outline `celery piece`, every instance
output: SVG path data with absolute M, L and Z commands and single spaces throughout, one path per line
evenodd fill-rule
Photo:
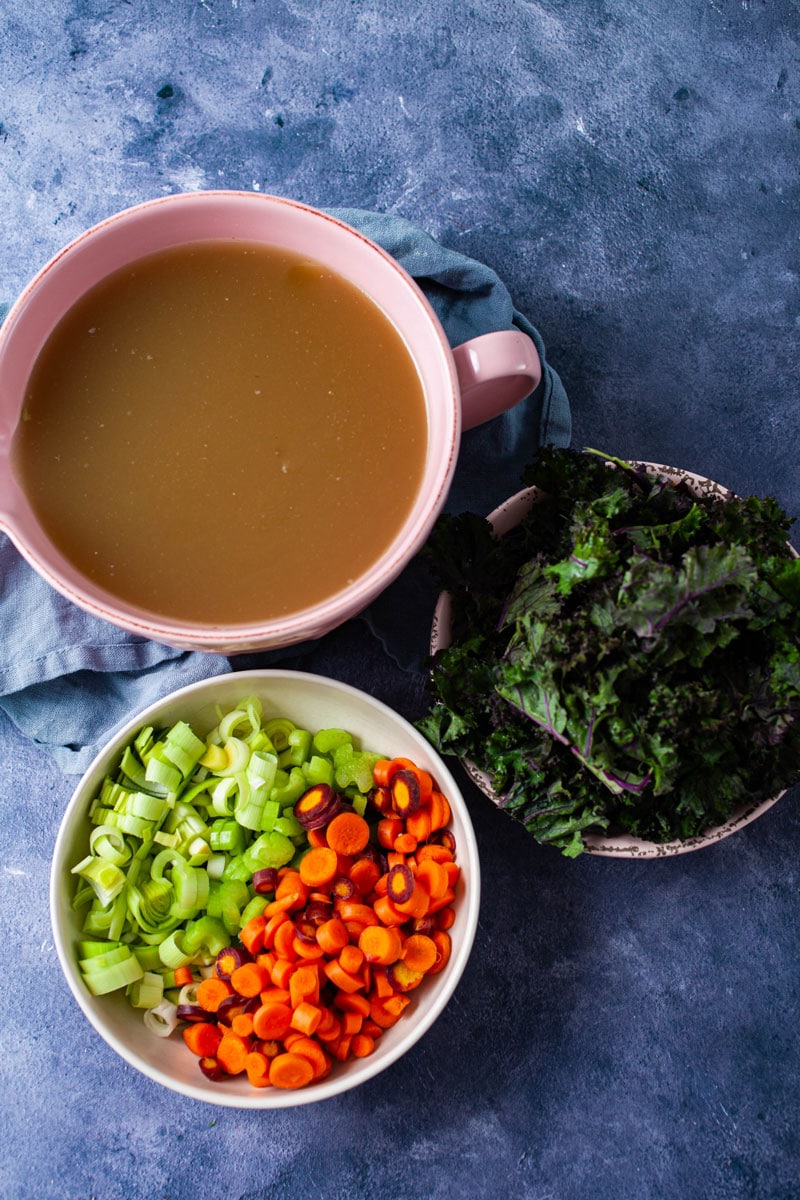
M 248 839 L 243 827 L 234 819 L 218 819 L 210 825 L 209 839 L 212 850 L 217 851 L 224 851 L 231 854 L 240 854 L 244 849 Z
M 272 867 L 278 868 L 286 864 L 292 857 L 294 853 L 294 847 L 287 836 L 280 830 L 262 833 L 241 856 L 252 869 L 251 874 L 256 870 Z
M 210 956 L 215 957 L 223 949 L 230 944 L 230 935 L 223 922 L 206 914 L 187 925 L 182 945 L 185 952 L 194 958 L 203 950 Z
M 310 758 L 301 766 L 309 788 L 321 783 L 332 785 L 334 781 L 334 768 L 330 759 L 313 753 Z
M 329 754 L 344 744 L 352 744 L 353 739 L 351 734 L 342 729 L 332 727 L 318 731 L 314 736 L 313 741 L 314 748 L 321 754 Z
M 254 917 L 262 914 L 268 902 L 267 897 L 262 895 L 256 895 L 249 901 L 240 914 L 240 928 L 243 928 L 246 923 Z
M 303 827 L 289 810 L 284 812 L 274 823 L 274 831 L 279 834 L 283 835 L 287 838 L 295 838 L 301 836 L 305 837 L 306 833 Z
M 287 739 L 287 746 L 280 754 L 278 759 L 280 766 L 284 768 L 293 766 L 300 767 L 310 756 L 312 745 L 312 735 L 308 730 L 296 728 L 289 732 Z
M 334 750 L 333 758 L 336 784 L 341 790 L 353 784 L 360 792 L 365 793 L 369 791 L 373 785 L 373 773 L 375 764 L 379 761 L 380 756 L 369 751 L 357 750 L 350 744 L 343 744 Z
M 307 789 L 306 779 L 301 769 L 297 767 L 293 767 L 290 772 L 286 783 L 282 786 L 277 785 L 272 788 L 270 795 L 270 799 L 277 801 L 281 808 L 293 805 Z
M 278 802 L 271 799 L 265 803 L 262 813 L 260 829 L 265 832 L 270 832 L 274 827 L 276 819 L 280 816 L 281 809 Z

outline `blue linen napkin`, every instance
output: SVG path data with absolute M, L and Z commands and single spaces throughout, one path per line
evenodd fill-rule
M 176 650 L 127 633 L 80 610 L 47 585 L 22 558 L 8 538 L 0 534 L 0 706 L 24 734 L 48 752 L 66 774 L 81 774 L 108 738 L 136 711 L 182 685 L 235 669 L 238 662 L 218 655 Z M 537 330 L 514 307 L 507 289 L 494 271 L 479 262 L 443 247 L 417 226 L 402 218 L 354 209 L 334 209 L 331 214 L 357 228 L 392 254 L 418 282 L 428 297 L 453 346 L 483 333 L 517 327 L 532 337 L 543 364 L 543 379 L 535 394 L 509 412 L 464 435 L 458 465 L 447 506 L 450 511 L 486 512 L 519 487 L 520 474 L 540 444 L 568 445 L 571 433 L 569 404 L 561 382 L 546 360 L 543 342 Z M 427 582 L 413 564 L 362 617 L 394 661 L 410 671 L 420 667 L 430 618 L 431 593 Z M 285 658 L 285 653 L 263 656 L 262 665 Z

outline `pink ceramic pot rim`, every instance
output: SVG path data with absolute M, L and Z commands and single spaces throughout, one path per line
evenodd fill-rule
M 231 205 L 232 211 L 267 204 L 320 226 L 325 222 L 335 238 L 357 242 L 382 265 L 384 275 L 373 299 L 381 305 L 381 290 L 401 288 L 411 305 L 418 333 L 422 329 L 438 360 L 439 386 L 435 391 L 424 374 L 410 337 L 409 346 L 424 380 L 427 404 L 437 404 L 445 423 L 435 457 L 430 442 L 423 481 L 417 499 L 401 532 L 373 566 L 349 586 L 316 605 L 271 620 L 229 625 L 180 621 L 124 604 L 116 597 L 84 580 L 45 537 L 6 460 L 7 479 L 0 481 L 0 525 L 36 571 L 60 592 L 91 614 L 143 636 L 170 644 L 188 644 L 200 648 L 252 648 L 265 637 L 264 645 L 284 645 L 323 633 L 366 607 L 400 572 L 428 537 L 447 495 L 455 468 L 462 426 L 457 376 L 451 348 L 433 308 L 413 278 L 387 251 L 360 232 L 337 218 L 298 201 L 262 193 L 218 190 L 175 194 L 152 199 L 113 214 L 74 238 L 38 272 L 18 297 L 0 331 L 0 357 L 4 353 L 26 311 L 48 276 L 67 265 L 90 242 L 144 215 L 166 207 L 187 209 Z M 8 455 L 20 408 L 13 412 L 0 413 L 0 455 Z M 224 237 L 232 235 L 222 231 L 205 236 Z

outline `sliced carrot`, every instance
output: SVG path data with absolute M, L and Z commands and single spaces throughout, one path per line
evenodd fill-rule
M 332 882 L 339 872 L 339 861 L 336 851 L 327 846 L 321 846 L 309 850 L 303 857 L 299 866 L 299 874 L 304 884 L 311 889 L 320 888 Z
M 271 951 L 263 951 L 257 956 L 256 961 L 267 970 L 268 974 L 270 972 L 277 958 L 274 952 L 270 950 Z
M 454 902 L 455 894 L 452 888 L 448 888 L 446 892 L 441 896 L 435 899 L 431 899 L 428 910 L 428 914 L 436 914 L 442 909 L 449 906 Z
M 447 932 L 442 930 L 437 930 L 432 935 L 432 939 L 436 945 L 437 949 L 437 958 L 434 964 L 428 971 L 429 975 L 439 973 L 447 964 L 451 955 L 452 947 L 451 938 Z
M 225 1032 L 220 1040 L 215 1056 L 220 1067 L 228 1074 L 234 1075 L 242 1073 L 245 1069 L 245 1061 L 252 1048 L 248 1040 L 232 1032 Z
M 262 1004 L 279 1003 L 289 1005 L 290 995 L 288 988 L 287 989 L 271 986 L 263 990 L 260 996 Z
M 268 918 L 264 933 L 264 945 L 267 950 L 273 948 L 275 935 L 279 927 L 290 918 L 284 908 L 279 908 L 276 912 L 272 913 Z
M 373 778 L 375 785 L 379 788 L 386 788 L 391 780 L 392 766 L 392 760 L 383 758 L 377 761 L 373 767 Z
M 333 1046 L 333 1052 L 336 1059 L 341 1062 L 345 1062 L 349 1058 L 352 1039 L 350 1036 L 342 1034 L 338 1040 Z
M 313 1069 L 313 1078 L 317 1079 L 328 1073 L 330 1066 L 330 1059 L 323 1049 L 312 1037 L 300 1037 L 292 1041 L 292 1053 L 305 1058 L 309 1061 Z
M 370 792 L 370 800 L 375 809 L 382 815 L 386 815 L 392 811 L 391 795 L 388 786 L 378 785 Z
M 341 1032 L 348 1036 L 353 1036 L 360 1032 L 364 1017 L 357 1013 L 351 1012 L 344 1013 L 341 1022 Z
M 270 1086 L 269 1074 L 270 1070 L 270 1059 L 260 1051 L 250 1051 L 245 1057 L 245 1069 L 250 1084 L 255 1087 L 266 1087 Z
M 182 987 L 187 986 L 193 983 L 193 974 L 190 966 L 186 965 L 175 969 L 174 974 L 174 983 L 175 987 Z
M 296 911 L 302 907 L 302 893 L 297 891 L 287 893 L 275 899 L 268 904 L 263 911 L 264 914 L 268 919 L 279 913 L 287 914 L 291 911 Z
M 370 830 L 367 821 L 357 813 L 348 811 L 338 813 L 331 821 L 326 828 L 326 839 L 330 848 L 343 855 L 355 855 L 364 849 L 369 842 Z
M 349 942 L 348 932 L 342 920 L 336 916 L 317 927 L 317 942 L 326 954 L 332 956 L 337 955 L 342 948 Z
M 232 1032 L 242 1037 L 249 1037 L 254 1031 L 254 1023 L 253 1014 L 246 1012 L 236 1013 L 232 1019 L 230 1025 Z
M 410 970 L 425 973 L 433 966 L 437 959 L 437 947 L 432 938 L 422 934 L 412 934 L 404 941 L 400 957 L 402 961 Z
M 445 796 L 437 790 L 434 790 L 431 797 L 430 806 L 431 832 L 434 832 L 447 826 L 451 819 L 451 811 L 449 803 Z
M 306 831 L 309 844 L 312 848 L 316 848 L 327 845 L 324 828 L 317 828 Z
M 362 990 L 364 986 L 363 980 L 345 971 L 337 960 L 328 962 L 323 969 L 325 974 L 331 983 L 338 989 L 345 992 L 356 992 Z
M 221 1040 L 222 1034 L 215 1024 L 207 1022 L 194 1022 L 183 1027 L 182 1032 L 183 1040 L 190 1051 L 198 1057 L 215 1057 L 218 1046 Z
M 437 911 L 436 916 L 436 925 L 439 930 L 449 930 L 453 925 L 455 921 L 455 911 L 451 904 Z
M 294 942 L 296 935 L 294 924 L 291 920 L 287 920 L 279 926 L 275 934 L 273 945 L 276 953 L 279 957 L 292 961 L 296 961 L 298 956 L 294 947 Z
M 418 849 L 417 857 L 420 862 L 430 858 L 441 863 L 453 861 L 453 853 L 446 847 L 436 843 L 428 843 Z
M 271 981 L 274 986 L 282 988 L 288 988 L 290 981 L 292 975 L 297 968 L 296 962 L 285 958 L 279 958 L 275 964 L 270 974 Z
M 320 993 L 320 983 L 318 971 L 315 966 L 303 964 L 293 972 L 289 982 L 290 1004 L 293 1009 L 305 1001 L 318 1002 Z
M 345 900 L 336 902 L 336 914 L 343 922 L 354 921 L 358 922 L 362 925 L 376 924 L 378 920 L 373 906 L 362 902 L 351 900 Z
M 315 1033 L 322 1018 L 322 1011 L 319 1006 L 306 1001 L 302 1001 L 292 1010 L 291 1025 L 293 1029 L 309 1037 Z
M 270 976 L 265 967 L 256 962 L 241 964 L 232 974 L 230 981 L 233 988 L 238 994 L 247 998 L 258 996 L 261 991 L 269 985 Z
M 377 1025 L 384 1029 L 390 1028 L 396 1023 L 399 1018 L 400 1014 L 391 1013 L 388 1009 L 384 1007 L 384 1002 L 376 999 L 372 1002 L 370 1012 L 370 1019 Z
M 385 999 L 394 994 L 395 989 L 385 970 L 374 972 L 372 998 Z
M 396 961 L 400 956 L 403 944 L 397 925 L 388 926 L 376 925 L 364 929 L 359 939 L 359 948 L 368 962 L 380 965 L 388 965 Z
M 383 1031 L 382 1027 L 378 1025 L 370 1019 L 366 1019 L 362 1026 L 361 1033 L 371 1037 L 372 1037 L 375 1042 L 381 1035 Z
M 423 916 L 427 913 L 431 903 L 430 898 L 426 891 L 415 881 L 412 894 L 407 900 L 400 902 L 395 900 L 393 902 L 398 911 L 408 917 L 419 917 Z
M 275 1002 L 270 1002 L 262 1005 L 253 1015 L 253 1032 L 257 1038 L 265 1040 L 281 1040 L 291 1027 L 292 1010 L 288 1004 Z
M 348 944 L 347 946 L 343 947 L 338 957 L 338 961 L 344 970 L 353 975 L 357 975 L 363 966 L 365 956 L 363 950 L 357 945 Z
M 353 1012 L 365 1017 L 369 1015 L 370 1007 L 370 1002 L 366 995 L 360 992 L 351 993 L 339 992 L 334 998 L 333 1004 L 336 1008 L 345 1013 L 349 1012 Z
M 239 940 L 251 954 L 256 955 L 264 948 L 265 940 L 265 932 L 267 924 L 267 917 L 262 913 L 250 918 L 239 932 Z
M 422 808 L 415 813 L 410 814 L 406 819 L 406 830 L 407 834 L 415 838 L 417 843 L 425 842 L 430 835 L 432 829 L 431 816 L 429 808 Z
M 378 823 L 376 833 L 379 844 L 385 849 L 390 850 L 393 848 L 396 837 L 402 832 L 403 824 L 399 817 L 392 815 L 381 819 Z
M 383 1002 L 383 1006 L 386 1011 L 395 1016 L 399 1017 L 410 1003 L 410 998 L 406 995 L 396 994 Z
M 375 1046 L 375 1040 L 369 1035 L 359 1032 L 352 1038 L 351 1051 L 354 1057 L 361 1058 L 368 1056 L 374 1052 Z
M 416 874 L 416 879 L 432 899 L 436 899 L 444 895 L 449 886 L 449 879 L 444 865 L 434 859 L 427 858 L 418 863 Z
M 339 1018 L 332 1016 L 330 1022 L 321 1022 L 316 1031 L 315 1037 L 320 1041 L 326 1043 L 333 1043 L 341 1036 L 342 1030 L 341 1022 Z
M 297 958 L 313 961 L 319 960 L 324 957 L 324 952 L 321 946 L 316 942 L 307 942 L 296 936 L 295 937 L 292 944 Z
M 392 900 L 387 895 L 377 898 L 374 904 L 374 911 L 380 923 L 386 926 L 403 925 L 408 918 L 408 914 L 399 911 Z
M 275 891 L 275 898 L 279 899 L 287 895 L 297 893 L 305 893 L 304 900 L 307 899 L 307 889 L 298 870 L 292 868 L 284 870 L 280 878 Z
M 350 879 L 357 893 L 361 896 L 367 896 L 372 892 L 381 874 L 380 868 L 376 862 L 368 858 L 362 858 L 353 863 L 349 873 Z
M 275 1087 L 287 1089 L 295 1089 L 305 1086 L 312 1081 L 314 1074 L 314 1069 L 308 1058 L 290 1051 L 278 1055 L 270 1061 L 269 1076 L 269 1082 Z
M 223 999 L 233 994 L 234 989 L 229 982 L 211 976 L 198 983 L 196 997 L 198 1005 L 209 1013 L 216 1013 Z
M 414 835 L 407 831 L 397 835 L 395 840 L 393 850 L 403 855 L 412 855 L 417 848 L 418 840 Z M 405 825 L 408 826 L 408 821 Z

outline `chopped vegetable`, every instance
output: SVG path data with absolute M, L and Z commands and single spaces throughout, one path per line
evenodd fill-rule
M 468 514 L 441 518 L 425 550 L 426 560 L 453 602 L 453 644 L 437 653 L 432 668 L 433 709 L 419 726 L 440 751 L 465 757 L 487 773 L 501 806 L 538 839 L 574 856 L 582 851 L 584 832 L 623 831 L 657 842 L 689 838 L 724 820 L 741 805 L 772 797 L 800 777 L 800 562 L 787 548 L 788 519 L 774 500 L 695 492 L 628 463 L 598 454 L 546 449 L 524 479 L 539 489 L 539 501 L 520 525 L 499 539 L 485 520 Z
M 326 1076 L 336 1063 L 371 1054 L 383 1031 L 394 1024 L 408 1005 L 405 993 L 435 970 L 446 953 L 434 940 L 438 934 L 449 948 L 455 895 L 454 841 L 445 845 L 443 798 L 429 775 L 407 759 L 388 759 L 358 748 L 349 732 L 332 728 L 313 735 L 284 718 L 263 722 L 260 703 L 250 698 L 221 718 L 204 742 L 183 721 L 168 731 L 143 730 L 123 752 L 119 774 L 105 780 L 91 806 L 89 854 L 77 865 L 75 907 L 85 912 L 78 961 L 88 989 L 98 995 L 122 989 L 154 1034 L 167 1038 L 177 1027 L 205 1077 L 217 1081 L 244 1075 L 254 1087 L 296 1088 Z M 380 832 L 387 820 L 393 833 L 387 853 Z M 387 790 L 372 773 L 381 762 L 390 786 Z M 277 753 L 274 773 L 264 762 Z M 388 968 L 401 971 L 394 983 Z

